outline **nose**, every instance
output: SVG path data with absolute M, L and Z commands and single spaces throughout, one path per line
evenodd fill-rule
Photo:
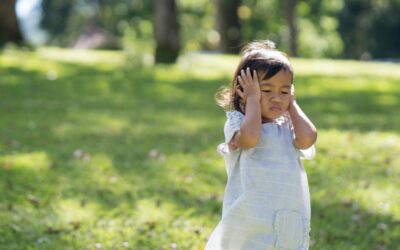
M 274 102 L 281 102 L 282 101 L 281 97 L 279 93 L 274 93 L 271 97 L 271 101 Z

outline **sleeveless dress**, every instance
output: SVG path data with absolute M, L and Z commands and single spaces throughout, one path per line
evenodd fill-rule
M 306 250 L 309 246 L 310 216 L 311 216 L 310 199 L 307 176 L 300 159 L 312 159 L 315 154 L 314 145 L 306 150 L 297 150 L 293 144 L 293 134 L 290 123 L 286 121 L 263 124 L 259 143 L 254 148 L 246 149 L 237 149 L 230 152 L 228 145 L 234 135 L 240 128 L 244 115 L 237 111 L 227 112 L 227 121 L 224 128 L 225 142 L 219 146 L 220 153 L 224 155 L 228 177 L 223 201 L 222 218 L 210 237 L 205 248 L 207 250 Z

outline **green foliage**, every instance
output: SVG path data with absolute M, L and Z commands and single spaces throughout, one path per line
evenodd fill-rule
M 215 10 L 213 1 L 201 0 L 184 0 L 180 1 L 177 1 L 178 3 L 179 18 L 181 27 L 181 39 L 183 47 L 183 52 L 199 50 L 206 49 L 215 49 L 215 43 L 213 39 L 213 34 L 215 37 Z
M 382 0 L 378 1 L 350 0 L 325 1 L 313 0 L 299 0 L 297 8 L 298 43 L 299 55 L 303 57 L 354 58 L 393 58 L 400 57 L 400 51 L 398 47 L 400 43 L 400 35 L 398 31 L 400 26 L 400 2 L 396 0 Z M 118 0 L 114 1 L 104 0 L 95 1 L 87 0 L 64 1 L 60 0 L 42 0 L 43 16 L 42 25 L 50 34 L 52 45 L 70 46 L 89 24 L 94 24 L 107 31 L 122 41 L 121 48 L 126 50 L 130 56 L 137 54 L 135 60 L 141 62 L 145 56 L 139 55 L 140 47 L 145 46 L 145 55 L 150 51 L 154 54 L 154 41 L 152 29 L 154 1 L 136 0 Z M 284 1 L 274 0 L 243 0 L 241 6 L 237 11 L 240 18 L 242 27 L 241 34 L 244 42 L 263 39 L 270 39 L 276 42 L 282 50 L 289 51 L 288 28 L 284 13 Z M 200 50 L 216 50 L 220 36 L 216 31 L 216 11 L 214 2 L 205 0 L 177 0 L 181 32 L 182 53 Z
M 117 37 L 123 36 L 127 27 L 135 31 L 140 36 L 142 21 L 146 23 L 152 20 L 153 1 L 135 0 L 118 0 L 114 1 L 102 0 L 97 1 L 83 0 L 75 0 L 67 2 L 60 0 L 43 0 L 42 5 L 43 13 L 41 26 L 50 33 L 52 39 L 51 43 L 56 45 L 67 46 L 71 45 L 83 31 L 86 26 L 93 24 L 107 31 Z M 145 35 L 142 39 L 148 41 L 149 37 Z
M 67 25 L 66 18 L 68 19 L 73 8 L 73 3 L 70 1 L 60 1 L 42 0 L 41 7 L 43 11 L 43 14 L 40 25 L 52 35 L 58 35 L 64 33 Z
M 247 41 L 269 39 L 281 44 L 283 39 L 282 34 L 281 35 L 284 22 L 282 11 L 280 11 L 281 1 L 273 0 L 264 1 L 260 0 L 244 0 L 242 4 L 250 10 L 250 14 L 245 20 L 242 16 L 243 27 L 242 28 L 243 40 Z
M 298 24 L 299 34 L 298 40 L 299 54 L 304 57 L 321 57 L 336 58 L 341 56 L 344 48 L 344 46 L 341 35 L 338 31 L 338 22 L 336 17 L 338 12 L 342 9 L 342 1 L 299 1 L 297 12 L 299 16 Z
M 338 17 L 340 25 L 340 32 L 346 45 L 344 56 L 352 58 L 363 58 L 367 59 L 374 58 L 396 58 L 400 57 L 400 52 L 397 45 L 400 44 L 400 17 L 398 14 L 400 10 L 400 1 L 396 0 L 384 0 L 376 1 L 370 0 L 366 1 L 360 0 L 347 0 L 342 11 Z
M 153 34 L 153 27 L 151 22 L 146 20 L 136 20 L 136 29 L 132 29 L 130 25 L 125 25 L 123 32 L 122 40 L 122 44 L 123 50 L 126 55 L 128 59 L 128 63 L 133 67 L 151 66 L 154 62 L 154 58 L 153 53 L 155 48 L 154 41 L 152 38 Z
M 320 28 L 307 19 L 301 19 L 299 22 L 299 35 L 298 39 L 299 49 L 299 54 L 305 57 L 328 57 L 332 58 L 339 57 L 342 53 L 344 44 L 343 43 L 338 32 L 335 31 L 337 26 L 335 18 L 326 17 L 321 20 Z
M 203 249 L 206 239 L 220 218 L 221 204 L 226 177 L 223 160 L 216 152 L 216 147 L 223 139 L 224 112 L 214 104 L 213 95 L 222 84 L 228 83 L 238 58 L 234 56 L 189 55 L 181 58 L 179 65 L 138 69 L 129 67 L 123 53 L 41 49 L 34 53 L 13 51 L 5 51 L 0 56 L 2 80 L 0 84 L 0 105 L 4 108 L 0 120 L 0 249 Z M 396 249 L 400 244 L 398 236 L 400 219 L 399 190 L 400 119 L 397 114 L 400 107 L 398 88 L 400 73 L 398 64 L 366 63 L 343 61 L 294 59 L 297 100 L 319 129 L 316 160 L 305 162 L 309 178 L 312 201 L 312 249 Z

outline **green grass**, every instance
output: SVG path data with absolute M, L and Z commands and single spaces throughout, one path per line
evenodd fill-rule
M 0 249 L 202 249 L 207 239 L 220 217 L 221 205 L 226 177 L 223 160 L 216 152 L 216 147 L 223 139 L 224 112 L 213 102 L 213 96 L 220 86 L 228 83 L 238 58 L 234 56 L 204 55 L 189 55 L 182 57 L 177 65 L 135 69 L 121 54 L 112 52 L 87 52 L 51 49 L 41 49 L 34 53 L 13 51 L 5 51 L 0 56 Z M 381 250 L 400 250 L 400 91 L 400 64 L 345 61 L 293 59 L 298 102 L 318 127 L 319 135 L 316 160 L 304 162 L 308 173 L 312 202 L 312 249 Z

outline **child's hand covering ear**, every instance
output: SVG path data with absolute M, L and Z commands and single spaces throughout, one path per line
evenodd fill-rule
M 296 100 L 295 93 L 295 89 L 294 82 L 291 86 L 291 90 L 290 88 L 291 93 L 291 97 L 290 104 L 291 104 Z
M 293 83 L 291 86 L 291 95 L 294 96 L 295 96 L 295 87 Z
M 290 91 L 290 99 L 289 106 L 288 110 L 290 110 L 296 101 L 295 92 L 295 88 L 294 83 L 292 83 Z

